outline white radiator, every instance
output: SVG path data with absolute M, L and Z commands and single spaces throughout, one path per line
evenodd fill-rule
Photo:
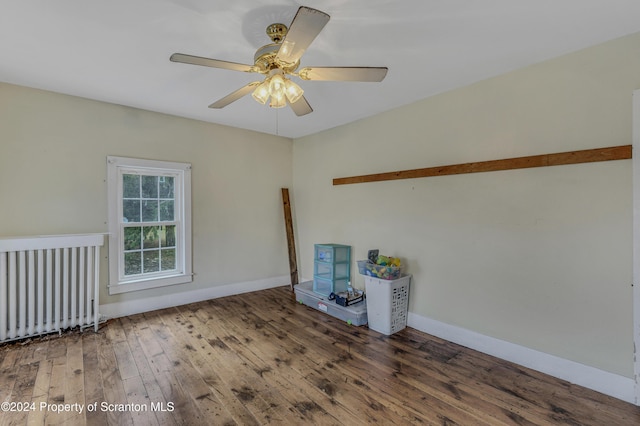
M 0 238 L 0 342 L 53 332 L 59 332 L 68 328 L 93 326 L 97 332 L 99 316 L 98 311 L 100 248 L 104 243 L 104 236 L 99 234 L 11 238 Z

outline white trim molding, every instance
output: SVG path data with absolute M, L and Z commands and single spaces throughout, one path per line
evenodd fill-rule
M 634 404 L 634 380 L 629 378 L 595 368 L 488 336 L 456 326 L 444 323 L 409 312 L 408 317 L 408 325 L 418 330 L 449 341 L 520 365 L 570 382 Z
M 640 406 L 640 355 L 638 352 L 640 349 L 640 155 L 635 155 L 634 152 L 640 152 L 640 90 L 634 90 L 632 97 L 632 167 L 633 214 L 633 275 L 632 282 L 633 290 L 632 294 L 633 304 L 633 328 L 634 350 L 633 358 L 634 364 L 635 390 L 635 404 Z
M 128 301 L 105 304 L 100 306 L 100 312 L 104 319 L 121 317 L 171 307 L 212 299 L 256 291 L 287 285 L 290 283 L 290 275 L 252 281 L 235 283 L 184 292 L 174 293 L 162 296 L 148 297 Z
M 165 286 L 192 282 L 191 205 L 191 164 L 157 160 L 107 156 L 108 225 L 109 229 L 109 277 L 108 290 L 110 295 Z M 140 230 L 140 239 L 145 226 L 158 229 L 165 227 L 175 229 L 173 243 L 168 246 L 168 250 L 175 252 L 175 262 L 172 270 L 148 272 L 142 270 L 128 274 L 125 270 L 125 228 L 130 227 Z M 155 179 L 171 178 L 175 182 L 172 194 L 163 200 L 175 203 L 170 217 L 164 218 L 158 215 L 159 208 L 156 203 L 155 219 L 147 220 L 140 213 L 141 203 L 148 201 L 160 202 L 161 198 L 159 191 L 150 199 L 143 198 L 139 180 L 138 183 L 138 196 L 129 200 L 138 203 L 138 215 L 136 223 L 128 223 L 123 213 L 124 192 L 123 179 L 127 175 L 146 176 Z M 160 243 L 156 241 L 156 246 L 146 247 L 140 242 L 138 247 L 131 248 L 130 251 L 140 256 L 142 265 L 143 253 L 163 253 Z

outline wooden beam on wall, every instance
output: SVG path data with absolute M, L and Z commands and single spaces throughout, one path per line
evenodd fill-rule
M 632 145 L 620 146 L 531 156 L 513 158 L 433 167 L 375 174 L 338 178 L 333 179 L 333 185 L 339 185 L 405 179 L 473 173 L 516 169 L 540 167 L 596 162 L 628 159 L 632 158 Z

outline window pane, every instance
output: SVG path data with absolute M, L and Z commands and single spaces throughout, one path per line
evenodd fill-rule
M 143 246 L 144 249 L 155 248 L 159 248 L 159 227 L 151 226 L 153 227 L 143 227 L 143 233 L 144 237 Z
M 140 175 L 123 174 L 123 198 L 140 198 Z
M 162 249 L 161 252 L 161 270 L 171 270 L 176 269 L 175 256 L 175 249 Z
M 143 272 L 146 273 L 156 272 L 160 270 L 159 259 L 159 250 L 154 250 L 150 251 L 143 251 L 143 257 L 144 263 Z
M 158 222 L 158 201 L 154 200 L 143 200 L 142 203 L 142 222 Z
M 124 230 L 124 250 L 137 250 L 141 248 L 141 241 L 142 227 L 126 227 Z
M 169 226 L 165 226 L 165 237 L 162 242 L 162 247 L 175 247 L 176 245 L 176 227 L 175 225 L 171 225 Z
M 158 176 L 142 176 L 142 198 L 151 199 L 158 198 Z
M 174 221 L 174 200 L 164 200 L 160 202 L 160 221 Z
M 140 200 L 123 200 L 123 222 L 140 222 Z
M 160 177 L 159 184 L 159 198 L 167 198 L 174 199 L 174 177 Z
M 130 252 L 124 254 L 124 275 L 135 275 L 141 273 L 141 252 Z

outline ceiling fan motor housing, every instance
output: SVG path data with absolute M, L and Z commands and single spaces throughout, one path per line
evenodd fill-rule
M 254 55 L 254 63 L 256 68 L 262 73 L 267 73 L 271 70 L 277 68 L 281 69 L 285 73 L 292 73 L 299 65 L 299 60 L 292 65 L 278 63 L 275 59 L 277 54 L 288 31 L 287 25 L 276 23 L 268 26 L 266 32 L 273 42 L 259 48 Z

